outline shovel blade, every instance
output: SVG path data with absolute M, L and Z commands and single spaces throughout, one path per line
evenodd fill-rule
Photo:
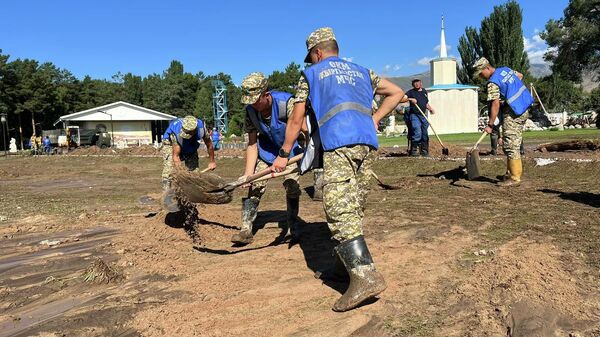
M 467 153 L 466 158 L 467 176 L 468 180 L 473 180 L 481 176 L 480 171 L 480 167 L 479 150 L 475 149 L 468 152 Z
M 164 192 L 162 199 L 161 197 L 161 202 L 162 208 L 166 211 L 170 213 L 174 213 L 180 211 L 179 202 L 177 198 L 176 199 L 175 190 L 171 188 Z
M 442 150 L 442 154 L 445 156 L 449 156 L 449 149 L 444 147 Z

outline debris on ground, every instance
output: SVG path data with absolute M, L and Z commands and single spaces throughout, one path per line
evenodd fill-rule
M 120 281 L 124 279 L 123 275 L 120 274 L 110 267 L 100 258 L 96 258 L 92 264 L 87 268 L 82 277 L 85 282 L 106 283 L 106 284 Z
M 553 152 L 576 151 L 600 151 L 600 140 L 576 140 L 560 142 L 542 144 L 537 147 L 536 151 L 543 152 Z
M 49 240 L 47 239 L 40 242 L 38 243 L 41 245 L 47 245 L 49 247 L 55 246 L 60 244 L 63 243 L 59 240 Z
M 545 166 L 556 162 L 558 160 L 546 158 L 534 158 L 535 162 L 536 162 L 536 166 Z

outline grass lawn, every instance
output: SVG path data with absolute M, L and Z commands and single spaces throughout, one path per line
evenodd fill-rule
M 524 139 L 530 143 L 540 143 L 578 139 L 600 138 L 600 130 L 596 128 L 591 128 L 587 129 L 572 129 L 561 131 L 528 131 L 524 132 Z M 460 145 L 469 145 L 475 143 L 481 133 L 461 133 L 459 134 L 452 134 L 440 135 L 441 140 L 445 143 Z M 406 136 L 392 137 L 379 136 L 379 144 L 382 146 L 406 145 Z M 429 138 L 433 138 L 435 137 L 432 133 Z

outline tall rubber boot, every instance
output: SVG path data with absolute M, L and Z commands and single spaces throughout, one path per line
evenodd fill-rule
M 321 169 L 316 169 L 312 172 L 314 172 L 314 190 L 312 198 L 313 201 L 322 201 L 323 199 L 323 170 Z
M 350 310 L 356 307 L 366 300 L 374 297 L 384 291 L 387 287 L 382 275 L 376 271 L 373 261 L 363 236 L 362 235 L 355 238 L 340 243 L 335 249 L 337 254 L 344 265 L 350 277 L 350 283 L 348 288 L 344 294 L 336 301 L 332 308 L 334 311 L 341 312 Z
M 430 156 L 429 155 L 429 142 L 428 140 L 426 141 L 422 141 L 420 144 L 420 155 L 426 157 Z
M 413 141 L 411 141 L 410 146 L 409 152 L 409 156 L 414 157 L 418 156 L 418 151 L 419 143 L 417 143 Z
M 253 223 L 257 216 L 257 212 L 259 203 L 259 199 L 251 197 L 249 198 L 242 198 L 242 227 L 240 231 L 232 236 L 231 241 L 233 243 L 243 245 L 249 244 L 253 242 L 253 235 L 252 231 Z
M 287 233 L 291 238 L 291 240 L 297 242 L 300 238 L 299 217 L 298 219 L 299 207 L 299 198 L 290 198 L 286 198 L 287 204 L 287 227 L 288 231 Z
M 330 267 L 323 270 L 317 271 L 314 276 L 319 279 L 326 281 L 330 281 L 342 283 L 347 283 L 351 280 L 348 274 L 344 265 L 337 254 L 334 249 L 333 253 L 334 257 L 334 265 Z
M 509 174 L 510 172 L 510 177 L 501 182 L 498 183 L 498 185 L 506 187 L 519 185 L 521 181 L 522 171 L 523 171 L 522 166 L 522 159 L 508 159 L 507 163 Z
M 491 155 L 497 155 L 498 142 L 499 136 L 497 133 L 493 132 L 490 134 L 491 146 Z

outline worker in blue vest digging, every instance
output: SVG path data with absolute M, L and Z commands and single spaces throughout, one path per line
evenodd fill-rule
M 171 184 L 171 174 L 174 168 L 185 166 L 189 171 L 197 171 L 199 166 L 198 149 L 202 140 L 205 143 L 209 157 L 209 161 L 208 168 L 212 170 L 216 168 L 213 145 L 210 137 L 205 128 L 203 121 L 192 116 L 187 116 L 173 121 L 164 133 L 162 141 L 163 163 L 162 181 L 163 189 L 168 190 Z
M 244 176 L 248 176 L 270 167 L 277 156 L 285 138 L 286 125 L 292 106 L 290 102 L 291 94 L 272 90 L 268 90 L 268 81 L 261 72 L 254 72 L 245 77 L 241 85 L 242 93 L 241 103 L 246 104 L 246 131 L 248 135 L 248 145 L 246 151 L 246 160 Z M 240 231 L 232 236 L 231 241 L 237 244 L 250 244 L 253 240 L 253 222 L 256 218 L 260 201 L 266 190 L 267 180 L 247 185 L 249 189 L 248 196 L 242 200 L 242 222 Z M 297 172 L 286 176 L 283 183 L 286 193 L 287 214 L 286 218 L 288 233 L 292 241 L 298 241 L 300 236 L 299 221 L 298 215 L 299 211 L 299 200 L 301 192 L 298 182 L 299 176 Z M 296 142 L 286 157 L 302 153 L 302 149 Z
M 529 108 L 535 100 L 522 82 L 523 74 L 506 67 L 494 68 L 485 57 L 481 57 L 473 66 L 475 77 L 479 76 L 487 81 L 487 99 L 489 106 L 489 119 L 485 130 L 488 134 L 492 133 L 496 119 L 500 118 L 502 129 L 503 150 L 507 157 L 507 171 L 499 185 L 504 186 L 515 186 L 520 184 L 523 170 L 520 147 L 521 149 L 523 127 L 529 115 Z

